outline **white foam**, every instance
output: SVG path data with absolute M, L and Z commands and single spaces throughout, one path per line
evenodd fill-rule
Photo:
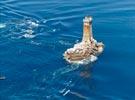
M 31 41 L 31 44 L 37 45 L 41 45 L 42 44 L 34 41 Z
M 58 42 L 62 45 L 71 45 L 71 43 L 61 40 Z
M 6 26 L 6 24 L 2 23 L 0 23 L 0 28 L 5 28 Z
M 44 18 L 43 23 L 46 23 L 47 21 L 47 19 L 45 19 Z
M 91 55 L 89 58 L 77 61 L 72 61 L 67 59 L 69 63 L 75 64 L 79 64 L 84 65 L 91 63 L 97 60 L 99 58 L 97 56 Z
M 29 34 L 35 33 L 34 32 L 34 31 L 30 29 L 23 31 Z
M 30 20 L 29 20 L 26 22 L 32 26 L 30 27 L 38 27 L 40 25 L 38 24 L 37 23 Z
M 67 90 L 63 95 L 64 96 L 66 96 L 70 91 L 71 90 Z
M 79 68 L 79 65 L 77 64 L 71 64 L 71 66 L 67 65 L 66 67 L 62 68 L 61 68 L 57 70 L 53 73 L 53 78 L 55 78 L 59 76 L 70 72 L 75 70 Z
M 56 32 L 56 29 L 51 30 L 54 32 Z
M 28 34 L 24 34 L 23 37 L 28 38 L 34 38 L 35 36 L 36 35 Z

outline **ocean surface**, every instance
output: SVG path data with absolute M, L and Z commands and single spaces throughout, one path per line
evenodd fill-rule
M 67 0 L 0 0 L 0 100 L 135 100 L 135 0 Z M 103 53 L 98 57 L 98 60 L 93 63 L 86 65 L 75 65 L 67 63 L 63 58 L 63 54 L 66 49 L 72 47 L 76 43 L 81 40 L 82 36 L 82 32 L 83 18 L 88 15 L 93 16 L 93 30 L 94 38 L 98 41 L 102 41 L 105 45 L 105 49 Z

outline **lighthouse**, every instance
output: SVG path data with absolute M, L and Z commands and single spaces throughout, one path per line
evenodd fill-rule
M 82 41 L 86 43 L 90 43 L 90 41 L 91 41 L 93 37 L 92 30 L 92 17 L 85 17 L 83 20 L 83 36 Z
M 82 64 L 92 62 L 96 60 L 98 55 L 102 53 L 104 48 L 104 44 L 102 42 L 98 42 L 93 38 L 92 27 L 92 17 L 88 16 L 86 16 L 83 20 L 83 35 L 82 40 L 81 42 L 74 45 L 73 48 L 70 48 L 65 51 L 63 55 L 65 60 L 69 62 L 70 63 L 75 63 Z

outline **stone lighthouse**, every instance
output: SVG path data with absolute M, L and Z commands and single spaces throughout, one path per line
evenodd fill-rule
M 70 63 L 80 63 L 82 64 L 86 62 L 91 62 L 95 61 L 98 55 L 103 52 L 104 46 L 105 45 L 101 42 L 97 42 L 93 37 L 92 28 L 92 17 L 85 17 L 83 20 L 83 34 L 82 41 L 79 43 L 75 44 L 73 48 L 70 48 L 65 51 L 63 55 L 64 55 L 64 59 Z
M 93 37 L 92 30 L 92 17 L 85 17 L 83 20 L 83 36 L 82 41 L 89 43 L 91 41 Z

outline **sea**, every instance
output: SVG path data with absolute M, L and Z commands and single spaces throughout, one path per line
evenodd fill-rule
M 0 100 L 135 100 L 135 0 L 0 0 Z M 80 42 L 82 38 L 83 28 L 83 18 L 86 16 L 92 16 L 93 20 L 92 25 L 93 31 L 93 35 L 96 40 L 104 43 L 105 47 L 103 53 L 99 55 L 97 61 L 87 64 L 71 64 L 63 59 L 63 53 L 69 48 L 73 47 L 74 44 Z

